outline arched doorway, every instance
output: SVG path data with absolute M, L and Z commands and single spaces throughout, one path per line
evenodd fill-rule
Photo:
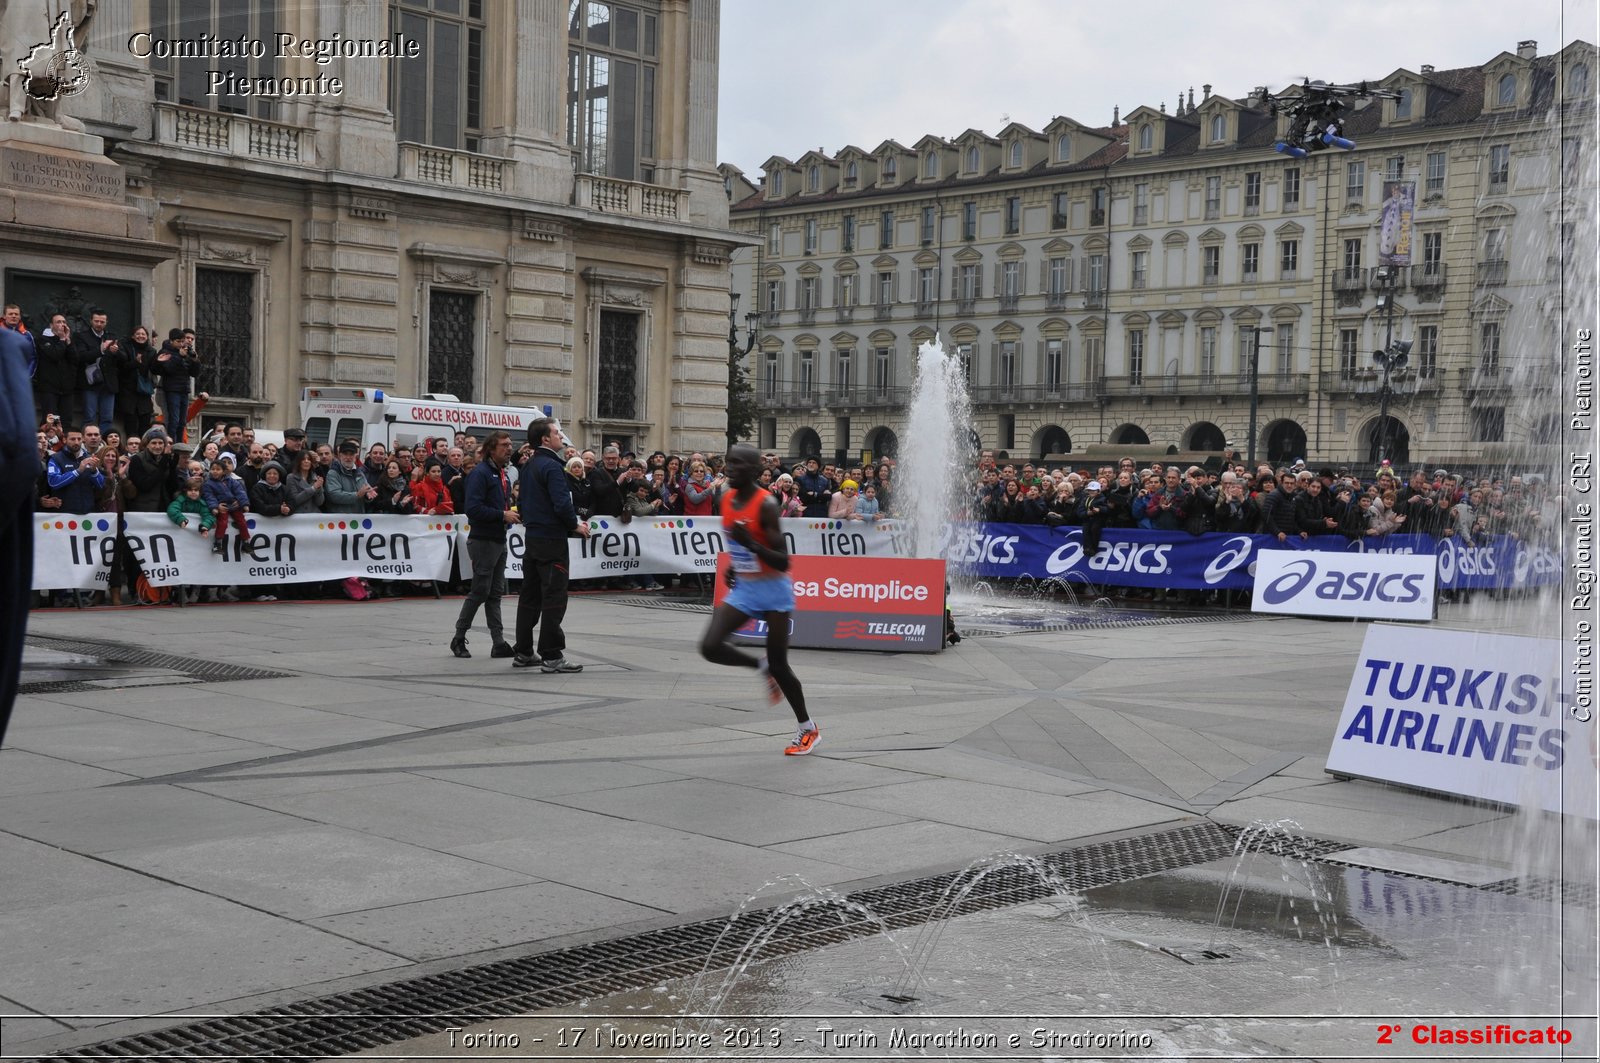
M 866 447 L 872 454 L 875 461 L 884 458 L 896 458 L 898 454 L 898 441 L 896 433 L 886 427 L 878 427 L 869 432 L 866 438 Z
M 1057 425 L 1047 425 L 1036 434 L 1032 457 L 1041 459 L 1050 454 L 1065 454 L 1071 451 L 1071 439 L 1066 430 Z
M 822 452 L 822 443 L 819 435 L 814 429 L 807 427 L 798 430 L 792 435 L 789 449 L 791 455 L 804 459 L 815 458 L 820 461 Z
M 1189 428 L 1185 449 L 1191 451 L 1223 451 L 1226 447 L 1225 435 L 1219 427 L 1210 422 L 1199 422 Z
M 1121 426 L 1113 431 L 1110 437 L 1110 443 L 1117 445 L 1148 445 L 1150 441 L 1147 433 L 1140 427 L 1130 423 Z
M 1365 429 L 1363 441 L 1368 463 L 1375 467 L 1385 459 L 1395 466 L 1409 464 L 1409 428 L 1398 418 L 1391 413 L 1387 418 L 1374 418 Z
M 1286 464 L 1305 457 L 1307 438 L 1304 428 L 1296 422 L 1289 420 L 1280 420 L 1268 426 L 1266 437 L 1266 461 L 1273 464 Z

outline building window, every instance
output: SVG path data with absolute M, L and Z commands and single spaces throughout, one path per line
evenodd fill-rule
M 1214 220 L 1220 217 L 1221 195 L 1221 176 L 1211 176 L 1206 178 L 1205 193 L 1205 219 Z
M 801 350 L 799 357 L 799 362 L 797 386 L 801 395 L 810 396 L 814 394 L 816 389 L 815 354 L 814 350 Z
M 1589 71 L 1587 65 L 1579 63 L 1572 66 L 1568 72 L 1566 94 L 1568 101 L 1580 101 L 1586 99 L 1589 93 Z
M 1021 204 L 1021 199 L 1017 196 L 1007 197 L 1005 204 L 1005 234 L 1010 235 L 1020 234 Z
M 929 152 L 925 157 L 924 164 L 924 178 L 937 178 L 939 175 L 939 158 L 937 153 L 933 152 Z
M 1056 142 L 1056 161 L 1061 162 L 1066 162 L 1070 161 L 1070 137 L 1066 135 L 1061 135 Z
M 1497 375 L 1500 367 L 1500 349 L 1501 331 L 1499 322 L 1485 322 L 1480 328 L 1479 372 L 1485 375 Z
M 578 150 L 581 171 L 632 180 L 649 179 L 654 170 L 657 60 L 657 15 L 629 5 L 599 0 L 571 0 L 569 21 L 568 140 Z M 435 9 L 460 9 L 460 0 L 431 0 Z M 400 78 L 401 96 L 417 91 L 410 76 Z M 428 100 L 430 108 L 438 110 L 437 87 Z M 482 9 L 482 0 L 468 0 L 467 9 Z M 402 22 L 413 17 L 408 11 L 402 15 Z
M 1442 268 L 1442 254 L 1443 234 L 1439 232 L 1423 233 L 1423 263 L 1424 276 L 1438 275 Z
M 894 280 L 896 275 L 891 271 L 878 272 L 876 279 L 876 305 L 885 307 L 893 305 L 895 301 Z
M 834 382 L 836 390 L 841 393 L 849 393 L 853 384 L 853 349 L 844 348 L 835 350 L 835 373 Z
M 769 228 L 768 245 L 768 255 L 775 256 L 781 254 L 781 227 L 779 223 L 775 222 L 770 224 Z
M 818 278 L 814 276 L 801 278 L 799 307 L 800 311 L 810 311 L 818 308 Z
M 1054 338 L 1045 341 L 1044 378 L 1044 385 L 1048 391 L 1055 392 L 1060 390 L 1063 380 L 1063 340 Z
M 1054 299 L 1058 299 L 1065 295 L 1070 289 L 1070 260 L 1065 257 L 1055 257 L 1050 259 L 1048 264 L 1049 286 L 1049 295 Z
M 820 191 L 820 168 L 817 164 L 813 164 L 808 167 L 807 176 L 807 191 L 813 193 Z
M 1133 222 L 1137 225 L 1148 223 L 1149 193 L 1149 183 L 1141 182 L 1134 185 L 1134 193 Z
M 1256 283 L 1259 277 L 1260 253 L 1260 243 L 1243 244 L 1241 250 L 1241 259 L 1242 263 L 1241 282 L 1247 284 Z
M 996 382 L 1000 388 L 1010 392 L 1016 385 L 1017 379 L 1017 343 L 1013 339 L 999 342 L 998 360 L 996 368 Z
M 196 389 L 215 395 L 245 398 L 254 397 L 253 337 L 254 299 L 254 272 L 197 268 L 195 272 L 196 331 L 205 340 L 208 350 L 196 380 Z
M 1472 410 L 1472 439 L 1477 442 L 1503 442 L 1505 437 L 1505 407 L 1480 407 Z
M 1399 97 L 1396 102 L 1395 113 L 1397 119 L 1409 119 L 1412 113 L 1413 93 L 1410 88 L 1401 88 L 1399 92 Z
M 1343 261 L 1344 275 L 1347 280 L 1359 279 L 1361 272 L 1362 247 L 1363 241 L 1358 237 L 1344 240 Z
M 874 347 L 873 386 L 878 395 L 886 395 L 893 385 L 893 348 L 889 347 Z
M 858 181 L 859 171 L 857 162 L 853 160 L 846 165 L 844 176 L 844 182 L 847 187 L 854 187 Z
M 936 217 L 935 208 L 931 206 L 924 206 L 921 213 L 920 241 L 923 246 L 931 246 L 935 240 L 935 221 Z
M 766 282 L 766 290 L 765 310 L 770 313 L 776 313 L 782 309 L 782 297 L 783 281 L 774 279 Z
M 1051 205 L 1051 226 L 1053 230 L 1067 229 L 1069 217 L 1069 201 L 1067 192 L 1058 191 L 1052 194 Z
M 1217 330 L 1215 326 L 1202 326 L 1200 330 L 1200 354 L 1199 373 L 1204 378 L 1213 377 L 1217 371 Z
M 938 300 L 938 270 L 932 267 L 926 267 L 918 269 L 918 300 L 921 305 L 930 305 Z
M 1103 371 L 1104 359 L 1104 336 L 1091 335 L 1084 338 L 1084 356 L 1083 363 L 1086 375 L 1091 378 Z
M 884 158 L 880 165 L 881 183 L 888 185 L 892 185 L 895 181 L 897 175 L 896 162 L 895 157 L 891 155 Z
M 1403 178 L 1405 166 L 1405 157 L 1401 155 L 1387 156 L 1384 180 L 1389 181 L 1398 181 Z
M 1145 339 L 1145 331 L 1141 329 L 1129 330 L 1127 335 L 1129 383 L 1135 385 L 1143 384 L 1144 375 Z
M 958 276 L 957 295 L 958 299 L 965 303 L 970 303 L 979 298 L 981 290 L 980 285 L 980 276 L 977 264 L 969 264 L 958 267 Z
M 1425 193 L 1429 195 L 1442 194 L 1445 186 L 1446 164 L 1446 153 L 1441 151 L 1427 153 L 1426 164 Z
M 247 97 L 209 94 L 209 71 L 242 79 L 277 76 L 275 50 L 268 46 L 261 58 L 182 58 L 151 55 L 148 62 L 155 79 L 155 97 L 158 101 L 241 114 L 252 113 L 256 118 L 272 119 L 277 116 L 276 99 L 271 96 L 257 96 L 246 110 Z M 277 19 L 277 4 L 234 4 L 226 0 L 183 3 L 151 3 L 149 28 L 153 37 L 185 41 L 209 33 L 213 39 L 269 41 L 284 27 Z M 423 57 L 412 63 L 426 69 L 428 54 L 425 47 Z M 417 18 L 425 26 L 430 19 L 426 13 Z
M 1220 275 L 1220 260 L 1221 248 L 1217 246 L 1206 246 L 1202 250 L 1203 284 L 1214 285 L 1219 283 Z
M 969 241 L 977 238 L 977 210 L 975 202 L 968 201 L 963 204 L 963 221 L 962 238 Z
M 1250 374 L 1250 368 L 1258 352 L 1257 342 L 1258 330 L 1257 326 L 1239 326 L 1236 332 L 1236 366 L 1239 377 L 1242 381 L 1248 381 Z
M 1245 176 L 1244 205 L 1244 213 L 1251 216 L 1259 214 L 1261 206 L 1261 172 L 1247 172 Z
M 1502 264 L 1505 259 L 1505 230 L 1501 228 L 1491 228 L 1484 231 L 1482 261 L 1486 263 Z
M 970 386 L 973 379 L 972 367 L 973 361 L 973 346 L 970 342 L 956 345 L 955 352 L 963 371 L 963 377 Z
M 1509 170 L 1509 145 L 1492 145 L 1489 152 L 1489 166 L 1488 183 L 1490 192 L 1504 192 L 1508 184 Z
M 776 395 L 778 388 L 779 354 L 777 351 L 769 351 L 764 353 L 762 383 L 762 391 L 763 397 L 770 399 Z
M 857 276 L 852 273 L 842 274 L 838 279 L 839 283 L 839 295 L 838 306 L 847 308 L 857 306 Z
M 1003 298 L 1014 301 L 1022 295 L 1022 284 L 1021 277 L 1022 263 L 1018 261 L 1009 261 L 1002 264 L 1001 269 L 1001 290 L 998 294 Z
M 476 327 L 478 294 L 432 289 L 429 293 L 427 348 L 427 392 L 454 394 L 463 401 L 474 402 L 478 396 L 474 387 L 474 367 L 476 360 Z M 636 342 L 638 315 L 602 313 L 602 364 L 605 357 L 606 321 L 611 316 L 625 318 Z M 628 385 L 632 387 L 633 369 L 628 367 Z
M 1299 167 L 1289 167 L 1284 170 L 1284 211 L 1291 211 L 1298 210 L 1301 196 L 1301 175 Z
M 815 254 L 817 250 L 818 226 L 816 219 L 806 219 L 804 226 L 804 254 Z
M 1145 123 L 1140 126 L 1138 132 L 1138 150 L 1145 152 L 1153 150 L 1153 130 L 1151 124 Z
M 1148 279 L 1148 251 L 1142 250 L 1132 251 L 1130 258 L 1130 287 L 1135 290 L 1147 288 Z
M 1290 324 L 1278 324 L 1275 329 L 1275 335 L 1277 343 L 1277 371 L 1280 376 L 1287 376 L 1293 371 L 1294 351 L 1294 326 Z
M 890 249 L 893 245 L 895 219 L 894 212 L 885 210 L 880 213 L 880 234 L 879 249 Z
M 975 174 L 979 171 L 980 161 L 980 149 L 975 145 L 969 147 L 967 154 L 967 162 L 966 169 L 969 174 Z
M 1297 279 L 1298 256 L 1298 240 L 1283 240 L 1280 245 L 1281 252 L 1280 263 L 1280 279 L 1286 281 L 1292 281 Z
M 777 170 L 770 174 L 768 180 L 770 188 L 770 195 L 773 197 L 781 197 L 784 193 L 783 170 Z
M 1418 356 L 1417 369 L 1418 375 L 1423 378 L 1432 378 L 1437 373 L 1438 342 L 1439 328 L 1433 325 L 1419 326 L 1417 344 Z
M 1349 379 L 1356 375 L 1359 361 L 1359 332 L 1355 329 L 1341 329 L 1339 335 L 1339 374 L 1341 378 Z
M 1023 144 L 1019 141 L 1015 141 L 1011 144 L 1010 151 L 1010 166 L 1013 168 L 1019 168 L 1023 165 L 1024 155 Z
M 855 248 L 856 232 L 856 219 L 852 216 L 847 216 L 842 219 L 842 251 L 846 253 L 853 252 Z
M 1508 73 L 1500 78 L 1497 87 L 1497 105 L 1505 107 L 1514 106 L 1516 101 L 1516 79 L 1514 74 Z
M 1224 115 L 1216 114 L 1210 120 L 1210 138 L 1212 143 L 1219 143 L 1225 140 L 1226 121 Z
M 1365 199 L 1365 161 L 1357 160 L 1347 163 L 1346 199 L 1350 204 L 1363 204 Z
M 1097 295 L 1105 293 L 1106 288 L 1105 256 L 1101 254 L 1093 254 L 1088 256 L 1087 263 L 1086 290 Z

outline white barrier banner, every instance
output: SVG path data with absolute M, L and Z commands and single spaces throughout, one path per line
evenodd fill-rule
M 1261 550 L 1254 561 L 1253 612 L 1316 616 L 1426 621 L 1434 618 L 1437 560 L 1430 555 L 1274 550 Z
M 1429 790 L 1596 819 L 1597 751 L 1591 697 L 1568 687 L 1561 640 L 1375 624 L 1367 631 L 1326 765 L 1328 773 L 1403 784 Z
M 36 590 L 105 590 L 109 585 L 109 575 L 115 550 L 118 515 L 114 513 L 96 513 L 84 515 L 51 513 L 42 510 L 34 515 L 35 525 L 32 587 Z
M 127 542 L 151 585 L 253 585 L 325 581 L 355 576 L 386 580 L 444 580 L 451 577 L 458 525 L 454 519 L 423 516 L 307 514 L 276 518 L 247 517 L 243 535 L 229 528 L 223 553 L 214 553 L 212 533 L 200 533 L 193 517 L 189 528 L 178 527 L 163 514 L 138 513 L 125 515 Z
M 718 556 L 724 549 L 720 516 L 639 518 L 624 524 L 618 517 L 592 517 L 590 538 L 569 540 L 570 574 L 571 580 L 698 572 L 715 574 Z M 793 518 L 780 521 L 790 554 L 830 556 L 902 557 L 903 526 L 890 520 L 874 523 L 804 518 Z M 522 579 L 523 527 L 509 529 L 506 576 L 509 581 Z M 457 548 L 464 560 L 469 527 L 461 527 Z

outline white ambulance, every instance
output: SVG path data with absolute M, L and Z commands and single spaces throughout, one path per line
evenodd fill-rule
M 525 441 L 530 423 L 541 416 L 553 416 L 551 405 L 535 408 L 484 405 L 459 402 L 454 395 L 430 394 L 417 399 L 390 396 L 380 389 L 319 387 L 302 389 L 301 422 L 311 446 L 354 438 L 360 440 L 363 454 L 375 443 L 383 443 L 389 450 L 444 436 L 453 442 L 455 433 L 461 430 L 482 439 L 495 430 L 509 431 L 516 446 Z

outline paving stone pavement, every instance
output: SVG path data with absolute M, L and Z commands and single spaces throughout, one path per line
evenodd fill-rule
M 462 661 L 444 647 L 459 600 L 249 604 L 34 614 L 32 632 L 57 638 L 88 638 L 286 674 L 281 678 L 35 693 L 21 696 L 0 760 L 0 1011 L 4 1053 L 59 1050 L 121 1032 L 116 1016 L 229 1012 L 727 913 L 765 884 L 788 874 L 835 887 L 954 869 L 1002 848 L 1028 851 L 1208 818 L 1227 824 L 1290 817 L 1318 836 L 1382 850 L 1373 861 L 1431 857 L 1488 877 L 1510 866 L 1520 831 L 1507 812 L 1325 775 L 1321 770 L 1365 624 L 1280 618 L 975 637 L 938 656 L 795 651 L 795 664 L 824 738 L 811 758 L 781 756 L 793 719 L 764 700 L 753 674 L 705 664 L 695 650 L 706 615 L 581 595 L 568 613 L 569 652 L 585 672 L 547 676 L 492 659 L 481 627 Z M 1493 623 L 1530 629 L 1545 621 L 1534 602 Z M 1483 624 L 1481 617 L 1447 611 L 1440 623 Z

